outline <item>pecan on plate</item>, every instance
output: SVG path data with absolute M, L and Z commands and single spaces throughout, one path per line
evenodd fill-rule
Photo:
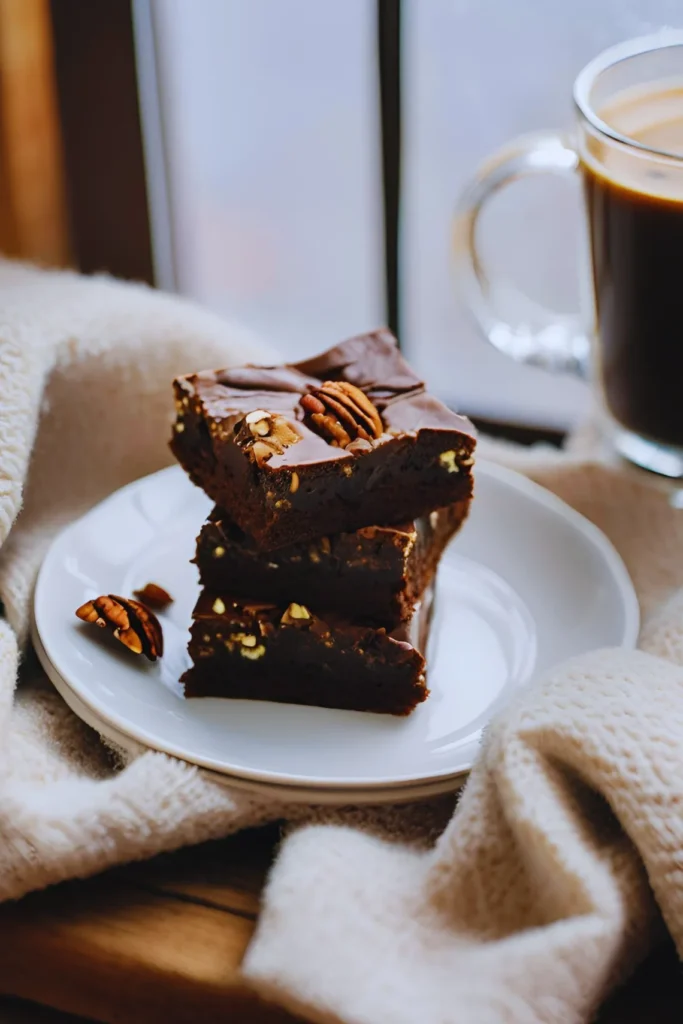
M 304 410 L 306 422 L 317 433 L 334 446 L 345 448 L 354 441 L 359 439 L 369 442 L 381 436 L 383 429 L 381 418 L 377 409 L 365 393 L 354 385 L 344 381 L 326 381 L 300 398 L 300 404 Z
M 160 624 L 152 611 L 139 602 L 114 595 L 103 595 L 87 602 L 76 610 L 76 616 L 83 621 L 93 623 L 101 628 L 108 628 L 119 641 L 135 654 L 144 654 L 150 661 L 154 661 L 163 654 L 163 636 Z

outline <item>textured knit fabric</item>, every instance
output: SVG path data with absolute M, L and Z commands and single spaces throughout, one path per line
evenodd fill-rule
M 451 796 L 411 807 L 307 812 L 308 824 L 293 826 L 269 880 L 260 923 L 243 968 L 252 983 L 313 1021 L 372 1024 L 569 1024 L 587 1021 L 602 998 L 640 959 L 665 923 L 683 951 L 683 514 L 661 483 L 603 462 L 595 438 L 585 431 L 565 454 L 482 444 L 481 449 L 546 485 L 603 529 L 621 552 L 638 590 L 643 616 L 641 650 L 588 652 L 527 689 L 488 729 L 480 758 L 456 808 Z M 143 749 L 121 768 L 95 734 L 73 717 L 26 653 L 20 687 L 14 691 L 20 654 L 25 649 L 32 583 L 46 546 L 62 525 L 124 483 L 169 463 L 170 379 L 181 371 L 259 358 L 264 353 L 247 334 L 184 302 L 137 287 L 0 263 L 0 593 L 5 609 L 0 635 L 0 898 L 11 898 L 48 884 L 285 816 L 288 809 L 218 786 L 195 768 Z

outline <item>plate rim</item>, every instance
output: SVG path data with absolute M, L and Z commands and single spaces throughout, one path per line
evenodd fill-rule
M 257 797 L 274 799 L 283 804 L 298 803 L 343 806 L 353 802 L 365 805 L 375 805 L 412 802 L 455 793 L 461 789 L 469 773 L 462 772 L 434 780 L 428 780 L 394 786 L 380 786 L 359 790 L 352 787 L 331 785 L 323 789 L 314 785 L 302 786 L 248 779 L 226 772 L 203 767 L 183 758 L 177 757 L 182 761 L 198 771 L 211 782 L 227 787 L 232 787 Z M 132 740 L 101 718 L 73 689 L 49 661 L 36 630 L 34 641 L 38 657 L 55 690 L 72 712 L 90 728 L 97 732 L 102 739 L 126 750 L 126 741 Z M 147 746 L 144 752 L 166 753 Z
M 52 669 L 96 717 L 148 749 L 156 750 L 217 774 L 274 785 L 304 786 L 313 789 L 328 790 L 332 787 L 356 792 L 431 783 L 452 778 L 470 770 L 473 764 L 459 765 L 427 774 L 409 774 L 370 780 L 343 781 L 323 778 L 313 780 L 308 776 L 246 768 L 239 770 L 227 768 L 213 758 L 196 755 L 191 758 L 172 742 L 165 742 L 162 737 L 154 737 L 143 727 L 138 726 L 119 714 L 108 712 L 66 680 L 40 631 L 36 616 L 36 603 L 47 569 L 49 558 L 56 545 L 94 513 L 127 493 L 156 478 L 173 474 L 185 478 L 182 469 L 173 465 L 132 481 L 115 491 L 64 528 L 55 536 L 45 554 L 36 579 L 31 605 L 31 629 L 39 659 L 49 677 Z M 600 552 L 616 584 L 623 603 L 624 623 L 622 639 L 617 646 L 629 649 L 635 647 L 640 629 L 640 609 L 634 586 L 623 560 L 610 540 L 598 527 L 552 492 L 517 471 L 485 459 L 479 459 L 475 471 L 496 478 L 513 489 L 524 494 L 570 524 Z M 480 729 L 473 732 L 472 741 L 480 740 Z
M 625 623 L 623 640 L 618 646 L 631 649 L 636 647 L 641 627 L 641 610 L 635 587 L 624 561 L 611 540 L 599 527 L 549 489 L 518 471 L 486 459 L 479 459 L 475 468 L 483 467 L 488 475 L 496 477 L 522 493 L 527 493 L 545 507 L 554 511 L 571 523 L 600 549 L 606 557 L 624 600 Z

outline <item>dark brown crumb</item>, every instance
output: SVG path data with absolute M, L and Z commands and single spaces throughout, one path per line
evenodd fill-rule
M 168 606 L 174 599 L 163 587 L 153 582 L 148 582 L 143 588 L 134 590 L 134 596 L 140 601 L 152 609 L 161 610 Z

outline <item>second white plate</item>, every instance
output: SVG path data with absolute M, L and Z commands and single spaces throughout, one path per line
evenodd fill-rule
M 54 542 L 41 569 L 35 592 L 34 628 L 46 662 L 99 721 L 151 748 L 162 750 L 209 769 L 254 782 L 309 788 L 362 790 L 444 781 L 469 770 L 477 751 L 481 729 L 497 707 L 535 674 L 572 655 L 600 646 L 633 646 L 638 633 L 638 608 L 633 588 L 620 558 L 600 531 L 552 495 L 513 472 L 479 462 L 475 501 L 469 522 L 444 554 L 437 584 L 436 613 L 428 654 L 431 697 L 407 719 L 263 702 L 183 698 L 177 680 L 187 664 L 187 630 L 198 587 L 192 557 L 195 536 L 211 505 L 176 467 L 128 485 L 65 530 Z M 74 608 L 100 593 L 129 593 L 150 580 L 160 584 L 177 598 L 163 620 L 167 653 L 159 664 L 144 663 L 74 618 Z

